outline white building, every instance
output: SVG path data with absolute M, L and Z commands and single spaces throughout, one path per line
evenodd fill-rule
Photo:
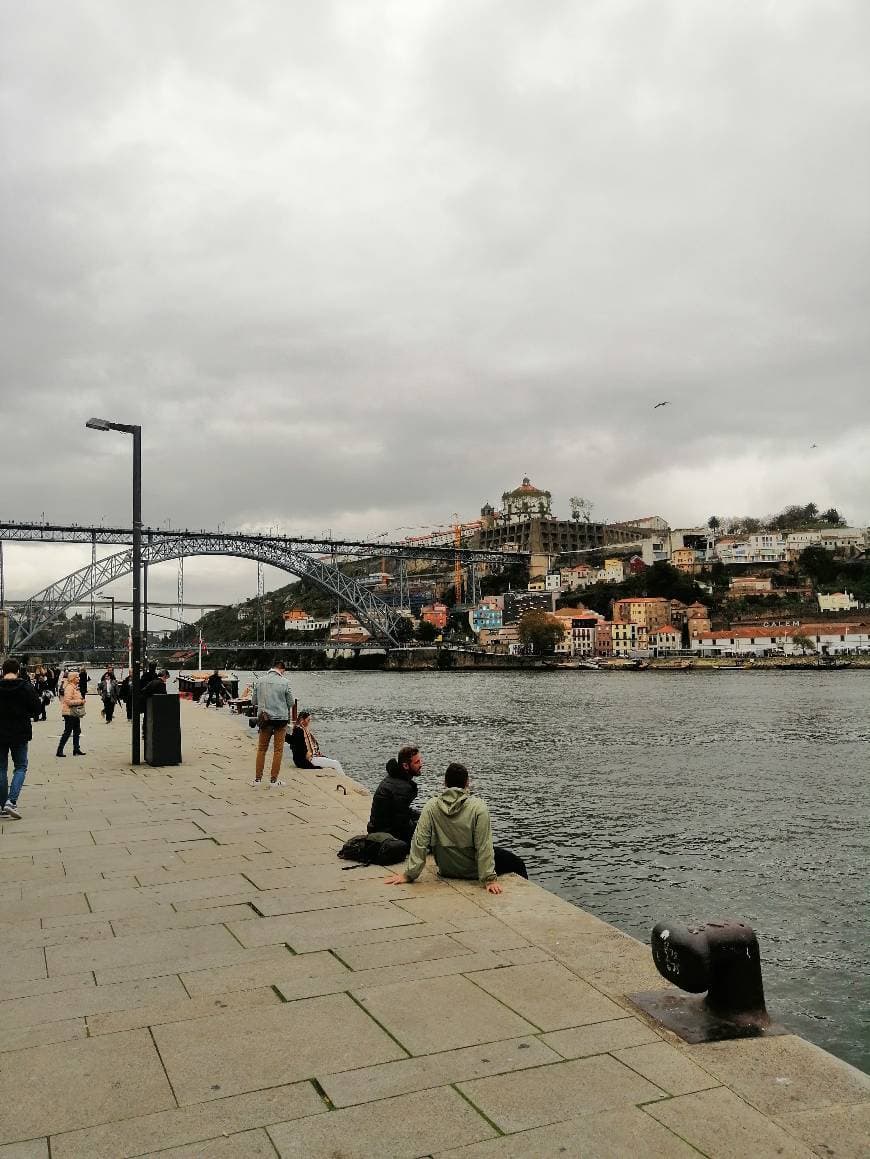
M 713 558 L 714 550 L 715 533 L 707 527 L 696 527 L 659 530 L 642 542 L 641 557 L 648 567 L 657 562 L 670 562 L 673 551 L 689 547 L 697 552 L 700 563 L 706 562 Z
M 850 592 L 839 592 L 830 594 L 818 594 L 819 611 L 835 612 L 859 609 L 863 606 Z
M 725 655 L 743 657 L 759 657 L 784 654 L 798 656 L 814 652 L 823 655 L 870 652 L 870 626 L 863 624 L 842 624 L 823 623 L 776 626 L 732 627 L 720 630 L 703 632 L 691 641 L 692 650 L 707 656 Z M 805 638 L 812 647 L 806 648 L 794 642 L 794 636 Z

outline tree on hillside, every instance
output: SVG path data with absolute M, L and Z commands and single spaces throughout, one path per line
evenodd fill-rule
M 801 570 L 812 579 L 816 585 L 834 583 L 842 565 L 835 560 L 832 554 L 820 545 L 815 544 L 809 546 L 802 551 L 799 557 L 799 565 Z
M 832 507 L 822 513 L 819 518 L 823 522 L 835 526 L 837 526 L 845 523 L 845 519 L 840 514 L 836 508 Z
M 711 515 L 708 520 L 707 523 L 708 528 L 715 531 L 721 527 L 721 521 L 717 515 Z
M 533 610 L 526 613 L 519 622 L 518 633 L 520 642 L 526 646 L 531 647 L 536 653 L 549 654 L 553 652 L 557 644 L 561 642 L 564 637 L 564 627 L 562 621 L 546 612 L 537 610 Z

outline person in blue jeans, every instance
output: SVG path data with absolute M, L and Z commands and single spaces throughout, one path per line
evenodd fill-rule
M 20 676 L 20 664 L 15 658 L 8 658 L 3 662 L 0 683 L 0 817 L 21 818 L 18 800 L 25 778 L 28 765 L 28 745 L 32 737 L 32 718 L 41 712 L 41 702 L 32 684 Z M 13 769 L 11 787 L 8 778 L 8 762 L 11 754 Z

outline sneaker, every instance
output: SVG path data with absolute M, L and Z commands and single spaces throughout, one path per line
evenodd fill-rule
M 270 780 L 269 785 L 270 788 L 275 787 L 283 787 L 287 784 L 283 780 L 278 779 L 274 780 Z
M 3 810 L 3 814 L 14 819 L 21 819 L 21 814 L 16 805 L 9 802 L 7 802 Z
M 261 785 L 263 780 L 259 779 L 254 779 L 249 783 L 252 787 Z

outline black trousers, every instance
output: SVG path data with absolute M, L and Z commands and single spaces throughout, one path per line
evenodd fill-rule
M 495 871 L 497 875 L 513 873 L 525 879 L 528 877 L 525 863 L 516 855 L 502 847 L 494 846 Z
M 64 716 L 64 731 L 58 745 L 58 753 L 62 753 L 64 747 L 68 738 L 72 735 L 73 741 L 73 749 L 74 753 L 80 750 L 81 718 L 69 715 L 71 716 Z
M 116 702 L 113 697 L 102 697 L 103 701 L 105 716 L 107 723 L 112 721 Z

